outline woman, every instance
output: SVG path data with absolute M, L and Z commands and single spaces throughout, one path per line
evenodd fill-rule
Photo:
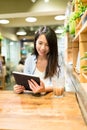
M 52 82 L 53 80 L 57 80 L 59 72 L 58 56 L 57 39 L 55 32 L 49 27 L 48 26 L 44 26 L 40 28 L 35 34 L 34 45 L 34 49 L 33 54 L 28 57 L 25 62 L 24 71 L 24 73 L 31 74 L 36 75 L 34 76 L 39 76 L 40 78 L 40 86 L 33 80 L 32 79 L 28 81 L 30 87 L 33 92 L 34 93 L 38 93 L 49 92 L 53 91 L 53 86 Z M 25 89 L 24 86 L 15 85 L 14 88 L 14 92 L 18 93 L 22 93 Z

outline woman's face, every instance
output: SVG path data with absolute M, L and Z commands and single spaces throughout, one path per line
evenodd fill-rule
M 48 43 L 44 34 L 43 34 L 39 36 L 36 42 L 36 49 L 40 57 L 41 56 L 46 56 L 49 52 L 49 47 Z

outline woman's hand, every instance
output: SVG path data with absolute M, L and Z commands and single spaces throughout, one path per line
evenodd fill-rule
M 40 80 L 40 85 L 39 85 L 32 79 L 30 80 L 28 80 L 29 85 L 31 89 L 34 93 L 38 93 L 45 92 L 45 87 L 44 83 Z
M 18 94 L 23 92 L 25 89 L 25 87 L 20 85 L 14 85 L 13 90 L 14 88 L 14 92 Z

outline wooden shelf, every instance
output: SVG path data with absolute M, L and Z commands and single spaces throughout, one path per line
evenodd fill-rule
M 73 74 L 80 83 L 80 84 L 85 83 L 83 84 L 87 84 L 87 75 L 78 73 L 75 71 L 73 71 Z
M 81 16 L 81 19 L 79 23 L 76 28 L 77 29 L 81 29 L 83 21 L 87 14 L 87 11 L 85 11 L 84 15 Z
M 82 73 L 83 77 L 87 80 L 87 73 Z
M 75 42 L 79 41 L 79 35 L 82 33 L 87 33 L 87 20 L 85 23 L 77 34 L 73 40 L 73 42 Z

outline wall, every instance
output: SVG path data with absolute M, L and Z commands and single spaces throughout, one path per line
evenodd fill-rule
M 1 51 L 1 55 L 5 56 L 6 62 L 7 64 L 10 63 L 14 65 L 18 65 L 17 64 L 20 58 L 20 42 L 16 41 L 13 41 L 9 39 L 5 38 L 4 38 L 1 43 L 2 45 Z

